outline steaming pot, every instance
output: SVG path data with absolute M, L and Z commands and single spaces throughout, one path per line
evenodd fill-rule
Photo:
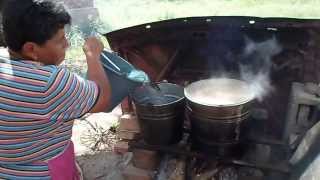
M 250 91 L 250 87 L 246 82 L 234 79 L 222 78 L 215 79 L 210 79 L 197 81 L 185 87 L 184 91 L 187 102 L 187 117 L 191 122 L 191 129 L 193 141 L 196 147 L 202 150 L 207 151 L 212 154 L 223 156 L 232 156 L 237 150 L 238 145 L 241 141 L 243 133 L 242 131 L 245 120 L 247 120 L 250 113 L 250 107 L 254 98 L 254 94 Z

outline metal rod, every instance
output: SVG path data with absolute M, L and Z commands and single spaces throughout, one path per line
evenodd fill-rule
M 167 63 L 164 68 L 163 68 L 159 74 L 156 78 L 156 81 L 160 81 L 168 72 L 172 67 L 172 66 L 176 60 L 178 58 L 176 58 L 179 52 L 180 52 L 180 48 L 176 48 L 173 55 L 170 57 Z

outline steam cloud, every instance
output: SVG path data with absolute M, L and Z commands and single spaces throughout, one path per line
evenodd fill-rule
M 241 78 L 249 84 L 251 90 L 254 94 L 256 98 L 260 101 L 269 93 L 274 90 L 271 84 L 270 75 L 270 71 L 272 67 L 272 57 L 278 54 L 282 51 L 282 47 L 279 44 L 275 37 L 262 42 L 255 42 L 250 39 L 246 36 L 246 45 L 243 53 L 241 59 L 239 66 L 240 68 L 240 74 Z

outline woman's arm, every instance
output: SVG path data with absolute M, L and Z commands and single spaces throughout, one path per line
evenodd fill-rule
M 88 79 L 95 82 L 98 86 L 99 90 L 99 95 L 97 101 L 94 106 L 90 111 L 90 113 L 101 112 L 105 111 L 108 107 L 110 103 L 111 93 L 111 91 L 108 78 L 106 74 L 100 61 L 100 55 L 104 47 L 101 41 L 94 37 L 89 37 L 86 41 L 83 47 L 83 50 L 86 56 L 87 63 L 88 67 Z

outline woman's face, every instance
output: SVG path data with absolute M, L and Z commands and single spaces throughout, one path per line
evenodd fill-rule
M 38 61 L 46 65 L 58 65 L 64 60 L 66 51 L 69 46 L 67 39 L 66 39 L 64 27 L 58 30 L 58 31 L 53 37 L 45 42 L 46 43 L 42 45 L 38 45 L 35 49 L 36 57 L 37 59 L 34 61 Z

